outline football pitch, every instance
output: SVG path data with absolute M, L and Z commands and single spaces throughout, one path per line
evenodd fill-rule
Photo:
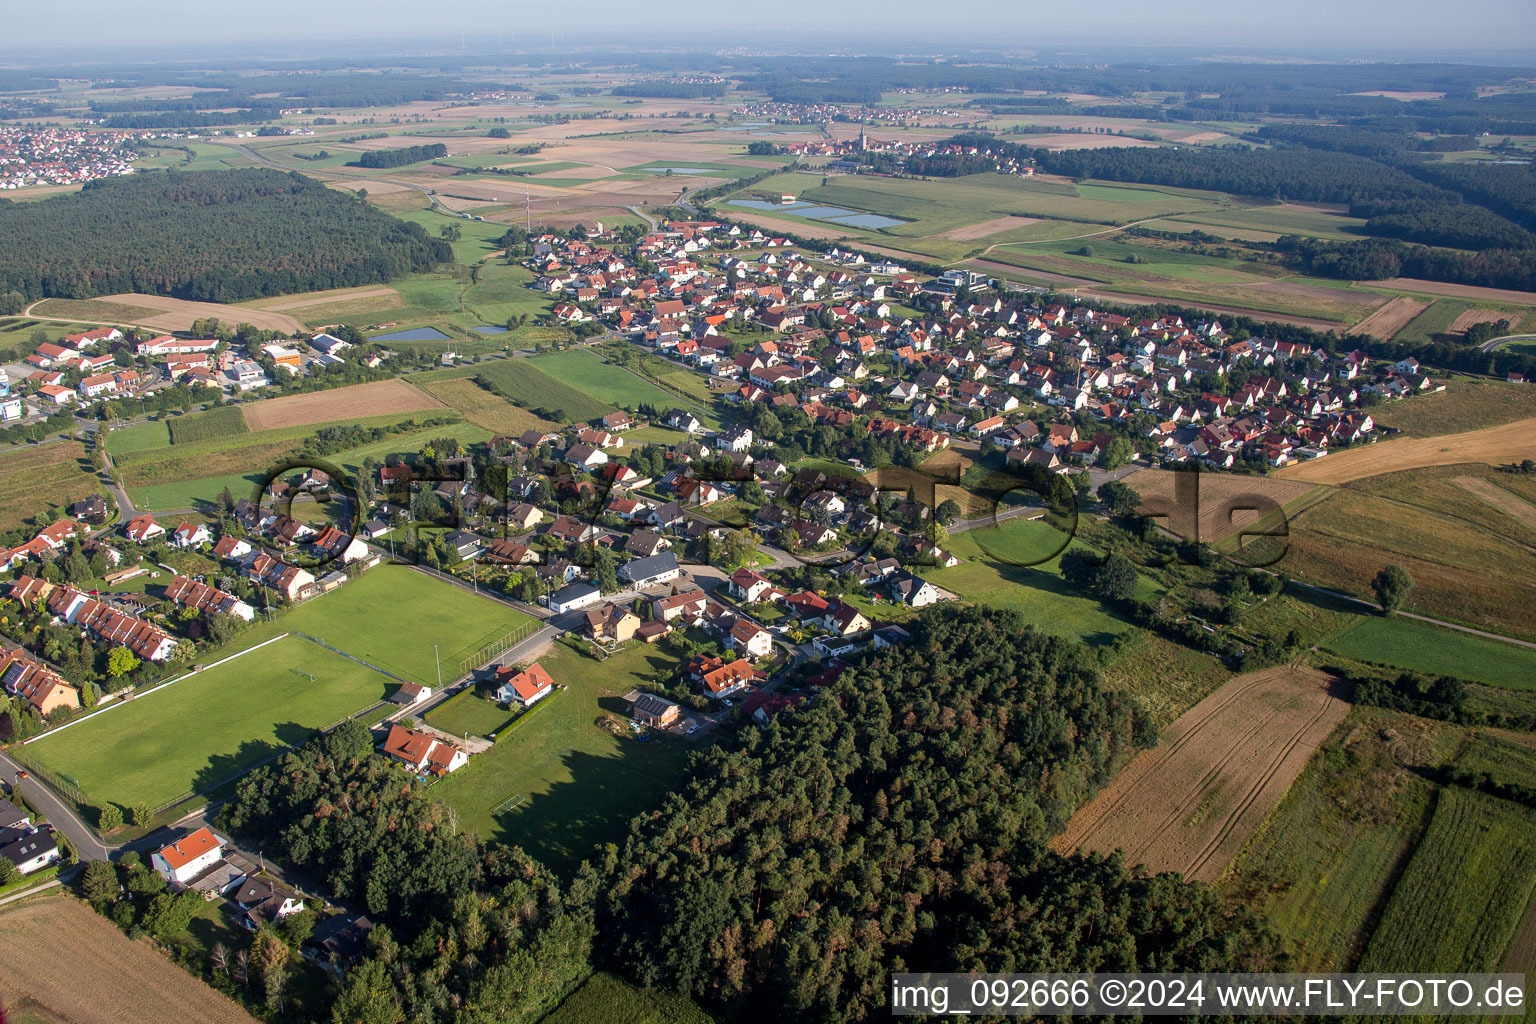
M 298 636 L 287 636 L 196 675 L 146 692 L 122 705 L 28 745 L 27 755 L 43 767 L 75 778 L 88 801 L 99 807 L 110 801 L 128 809 L 141 802 L 157 808 L 187 794 L 211 788 L 289 746 L 301 744 L 315 732 L 374 705 L 399 685 L 397 681 Z

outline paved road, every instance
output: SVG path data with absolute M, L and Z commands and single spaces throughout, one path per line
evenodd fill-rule
M 1490 352 L 1504 345 L 1515 342 L 1536 342 L 1536 334 L 1523 334 L 1521 335 L 1511 335 L 1493 339 L 1483 343 L 1478 348 L 1483 352 Z
M 28 802 L 40 812 L 53 826 L 56 831 L 67 839 L 82 859 L 110 859 L 116 848 L 103 843 L 93 829 L 86 825 L 66 802 L 57 796 L 35 776 L 24 780 L 18 779 L 17 772 L 26 770 L 7 754 L 0 750 L 0 776 L 5 782 L 20 786 Z

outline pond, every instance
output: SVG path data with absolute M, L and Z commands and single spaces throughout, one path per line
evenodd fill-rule
M 711 173 L 713 169 L 709 168 L 689 167 L 649 167 L 651 168 L 641 168 L 649 173 L 664 174 L 669 171 L 675 174 L 707 174 Z
M 815 219 L 828 220 L 844 217 L 858 215 L 860 211 L 827 206 L 802 206 L 794 209 L 793 213 L 797 216 Z
M 729 201 L 730 205 L 740 206 L 753 209 L 764 210 L 793 210 L 810 205 L 799 202 L 784 204 L 762 200 L 748 199 L 735 199 Z
M 478 325 L 470 329 L 478 333 L 490 335 L 498 334 L 507 332 L 507 328 L 498 326 Z
M 369 341 L 392 342 L 415 341 L 441 341 L 450 340 L 450 336 L 432 327 L 425 327 L 401 331 L 383 335 L 372 336 Z

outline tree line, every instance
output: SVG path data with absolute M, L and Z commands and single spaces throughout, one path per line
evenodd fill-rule
M 397 148 L 366 151 L 359 156 L 357 160 L 349 162 L 346 166 L 380 169 L 397 167 L 432 159 L 438 159 L 447 156 L 447 148 L 445 144 L 437 143 Z

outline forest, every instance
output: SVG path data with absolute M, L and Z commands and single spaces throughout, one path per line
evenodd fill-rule
M 445 144 L 437 143 L 397 148 L 365 151 L 357 160 L 349 162 L 347 166 L 380 169 L 392 168 L 447 156 L 447 148 Z
M 428 237 L 419 225 L 409 224 L 299 174 L 260 169 L 224 171 L 143 173 L 91 182 L 79 192 L 27 203 L 0 202 L 0 295 L 15 290 L 30 300 L 53 296 L 83 298 L 122 292 L 143 292 L 203 301 L 233 302 L 267 296 L 388 281 L 404 274 L 428 270 L 452 258 L 449 243 Z
M 722 97 L 730 90 L 730 84 L 725 82 L 646 81 L 614 87 L 611 91 L 613 96 L 628 97 L 691 99 Z
M 361 907 L 378 923 L 366 959 L 350 971 L 332 1014 L 336 1023 L 533 1021 L 595 966 L 619 970 L 640 983 L 680 991 L 736 1021 L 844 1021 L 882 1016 L 890 964 L 903 962 L 939 970 L 1259 970 L 1277 961 L 1277 941 L 1245 912 L 1226 909 L 1208 887 L 1127 870 L 1116 858 L 1060 856 L 1047 851 L 1046 840 L 1154 733 L 1100 684 L 1090 656 L 1081 645 L 1035 632 L 1017 612 L 947 607 L 925 610 L 906 649 L 868 657 L 791 715 L 695 758 L 689 784 L 658 811 L 636 818 L 623 849 L 599 850 L 564 888 L 523 853 L 460 833 L 423 788 L 370 750 L 367 730 L 350 723 L 242 779 L 221 823 Z

